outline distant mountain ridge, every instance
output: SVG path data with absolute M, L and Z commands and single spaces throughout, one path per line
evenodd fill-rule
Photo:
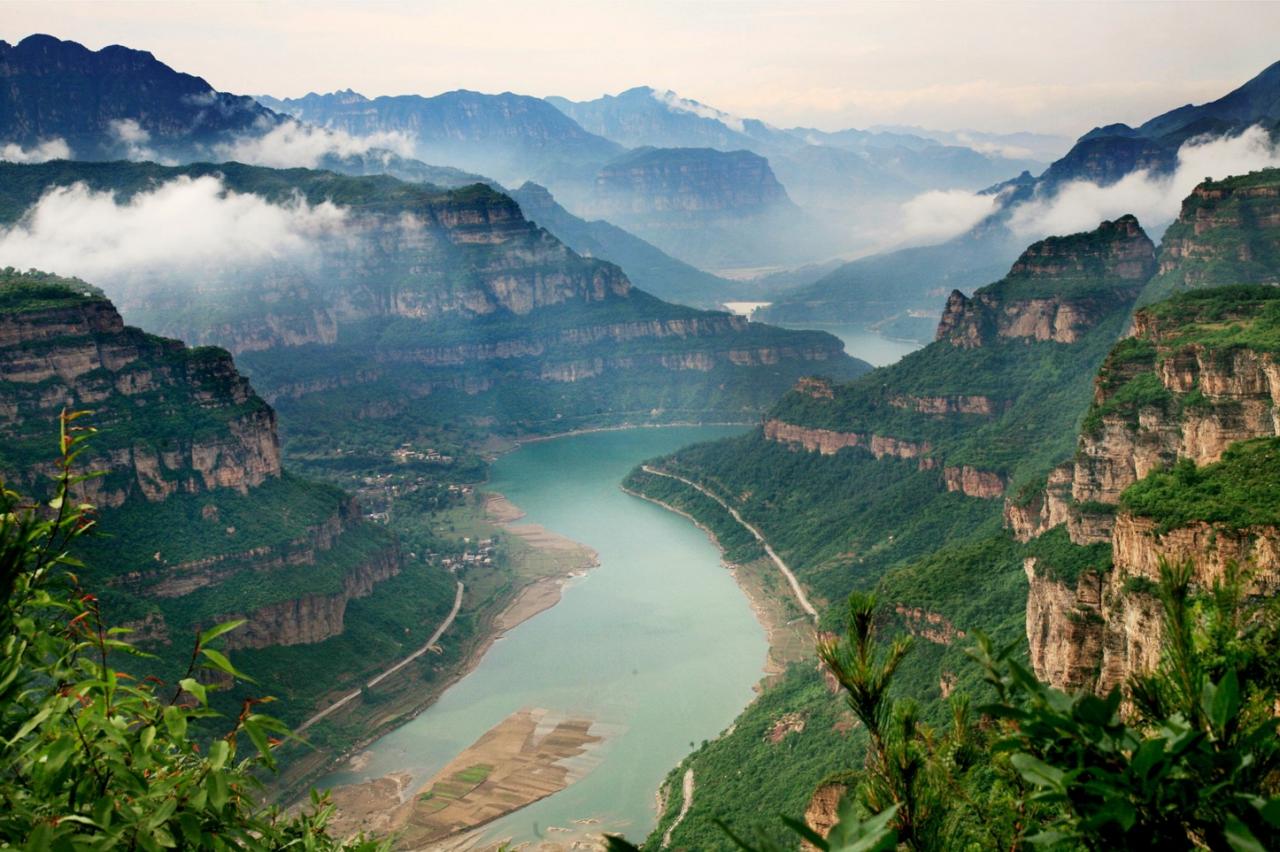
M 94 52 L 77 43 L 37 33 L 13 45 L 0 40 L 0 77 L 6 81 L 0 92 L 0 141 L 30 148 L 53 139 L 65 140 L 73 156 L 92 159 L 123 158 L 132 146 L 152 149 L 162 156 L 175 156 L 196 146 L 224 142 L 246 132 L 268 130 L 282 119 L 251 98 L 216 91 L 202 78 L 174 71 L 148 52 L 113 45 Z
M 957 188 L 975 190 L 1002 180 L 1025 169 L 1041 170 L 1044 163 L 1029 156 L 1007 157 L 990 150 L 983 152 L 952 139 L 944 143 L 935 138 L 896 131 L 845 130 L 830 133 L 810 128 L 779 128 L 757 119 L 738 117 L 671 92 L 643 86 L 588 101 L 577 102 L 556 96 L 546 99 L 590 131 L 627 146 L 676 147 L 708 147 L 723 151 L 747 150 L 768 158 L 779 179 L 800 206 L 823 216 L 857 224 L 868 206 L 887 201 L 900 202 L 926 190 Z
M 349 89 L 327 94 L 310 93 L 302 98 L 278 99 L 260 95 L 259 102 L 307 123 L 360 135 L 382 132 L 407 133 L 418 158 L 480 172 L 506 183 L 517 184 L 526 180 L 553 181 L 582 174 L 623 152 L 622 146 L 590 133 L 542 99 L 508 92 L 493 95 L 461 89 L 433 96 L 407 95 L 368 98 Z
M 794 322 L 836 315 L 843 321 L 873 323 L 907 311 L 937 311 L 949 289 L 970 287 L 989 279 L 991 271 L 1009 263 L 1016 255 L 1018 241 L 1006 224 L 1017 205 L 1034 200 L 1050 200 L 1066 183 L 1085 180 L 1106 187 L 1142 169 L 1157 175 L 1170 173 L 1176 165 L 1179 147 L 1194 137 L 1236 134 L 1256 125 L 1268 130 L 1274 140 L 1280 130 L 1280 65 L 1279 61 L 1228 94 L 1207 104 L 1183 106 L 1152 118 L 1136 128 L 1120 123 L 1096 128 L 1081 136 L 1068 152 L 1035 177 L 1028 173 L 990 188 L 1001 196 L 998 210 L 973 229 L 942 244 L 898 250 L 854 260 L 812 285 L 790 293 L 761 314 L 765 320 Z M 1166 223 L 1153 222 L 1148 227 L 1158 228 Z

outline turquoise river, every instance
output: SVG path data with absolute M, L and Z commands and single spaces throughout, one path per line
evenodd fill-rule
M 707 535 L 688 520 L 620 491 L 621 479 L 639 462 L 687 444 L 743 431 L 724 427 L 671 427 L 592 433 L 528 444 L 496 461 L 488 490 L 501 492 L 527 513 L 524 522 L 537 523 L 596 549 L 601 565 L 566 586 L 562 602 L 506 633 L 476 667 L 420 716 L 370 745 L 372 760 L 357 773 L 342 771 L 325 782 L 346 783 L 408 770 L 420 784 L 490 728 L 517 710 L 534 707 L 595 720 L 608 738 L 595 754 L 600 762 L 585 777 L 556 794 L 494 822 L 485 833 L 493 838 L 565 840 L 566 833 L 547 833 L 550 827 L 584 829 L 573 821 L 594 819 L 590 831 L 620 831 L 641 840 L 655 823 L 655 793 L 667 773 L 690 751 L 691 745 L 721 733 L 752 698 L 768 652 L 764 632 Z

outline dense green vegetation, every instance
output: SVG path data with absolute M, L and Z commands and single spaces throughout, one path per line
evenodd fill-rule
M 1172 529 L 1198 521 L 1234 529 L 1244 529 L 1252 525 L 1280 525 L 1280 438 L 1262 438 L 1235 444 L 1226 450 L 1219 462 L 1200 466 L 1188 459 L 1181 460 L 1169 471 L 1154 471 L 1128 488 L 1121 496 L 1121 507 L 1132 514 L 1152 518 L 1164 529 Z
M 1094 374 L 1124 326 L 1126 309 L 1119 305 L 1075 345 L 1017 339 L 1001 340 L 979 348 L 961 349 L 940 341 L 904 357 L 900 362 L 834 388 L 834 399 L 820 399 L 797 391 L 785 396 L 769 414 L 789 423 L 844 432 L 887 436 L 930 444 L 930 456 L 947 465 L 967 465 L 1004 474 L 1016 487 L 1070 454 L 1074 445 L 1076 421 L 1070 420 L 1089 405 Z M 992 414 L 925 414 L 908 407 L 903 398 L 950 398 L 985 397 L 990 403 Z
M 210 707 L 211 677 L 242 677 L 217 647 L 218 637 L 239 626 L 235 621 L 212 628 L 196 638 L 188 667 L 171 681 L 151 681 L 130 674 L 138 654 L 75 580 L 80 567 L 68 550 L 93 524 L 71 498 L 70 489 L 78 480 L 71 467 L 84 438 L 71 416 L 63 421 L 59 484 L 52 502 L 36 508 L 5 488 L 0 494 L 0 773 L 0 843 L 28 849 L 102 850 L 115 849 L 330 849 L 344 847 L 324 832 L 330 809 L 317 797 L 296 816 L 263 805 L 260 773 L 274 768 L 274 750 L 288 727 L 257 710 L 258 701 L 245 702 L 236 715 L 222 716 Z M 201 742 L 194 737 L 195 725 L 217 730 Z M 360 839 L 346 848 L 371 849 L 375 846 Z
M 876 459 L 860 449 L 846 449 L 831 457 L 798 451 L 766 439 L 758 431 L 747 435 L 689 447 L 661 461 L 660 466 L 695 481 L 724 498 L 757 527 L 812 591 L 827 601 L 839 601 L 852 588 L 870 588 L 890 565 L 925 554 L 949 541 L 966 538 L 981 529 L 989 533 L 999 529 L 1000 507 L 996 501 L 976 500 L 940 489 L 938 471 L 920 470 L 916 460 Z M 719 532 L 725 526 L 723 509 L 681 496 L 678 491 L 663 490 L 664 497 Z M 634 472 L 627 485 L 641 491 L 645 487 Z
M 10 267 L 0 269 L 0 312 L 10 315 L 89 303 L 104 297 L 99 289 L 80 280 L 34 270 L 23 272 Z
M 1035 559 L 1036 575 L 1049 577 L 1062 583 L 1073 589 L 1084 572 L 1105 573 L 1112 568 L 1112 545 L 1108 542 L 1097 542 L 1086 545 L 1076 545 L 1070 539 L 1065 525 L 1060 525 L 1033 539 L 1025 547 L 1027 555 Z

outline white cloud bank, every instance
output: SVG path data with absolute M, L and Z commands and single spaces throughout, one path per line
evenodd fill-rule
M 279 206 L 259 197 L 228 191 L 217 177 L 194 178 L 180 177 L 120 204 L 113 193 L 93 191 L 83 183 L 52 188 L 12 227 L 0 230 L 0 257 L 7 266 L 38 269 L 83 278 L 95 284 L 158 274 L 170 282 L 195 272 L 220 272 L 248 265 L 308 255 L 322 238 L 330 237 L 343 228 L 346 212 L 328 201 L 313 206 L 299 199 Z
M 1173 220 L 1178 214 L 1182 200 L 1205 178 L 1220 179 L 1280 165 L 1280 153 L 1262 128 L 1253 127 L 1234 137 L 1202 138 L 1190 140 L 1179 149 L 1176 168 L 1170 175 L 1156 175 L 1145 169 L 1135 172 L 1106 187 L 1087 181 L 1074 181 L 1064 185 L 1050 198 L 1028 201 L 1014 208 L 1009 225 L 1018 236 L 1039 237 L 1051 234 L 1068 234 L 1093 229 L 1103 220 L 1112 220 L 1126 213 L 1133 213 L 1145 227 L 1152 228 Z
M 904 243 L 912 244 L 940 242 L 967 231 L 996 210 L 998 205 L 998 197 L 994 195 L 981 195 L 962 190 L 933 190 L 918 195 L 901 205 L 902 220 L 899 236 Z
M 341 157 L 366 154 L 373 150 L 389 151 L 407 157 L 413 156 L 413 139 L 401 132 L 381 132 L 359 137 L 338 129 L 323 128 L 288 120 L 273 127 L 259 135 L 243 136 L 232 142 L 216 146 L 215 152 L 219 159 L 277 168 L 300 167 L 315 168 L 326 156 L 333 155 Z
M 15 163 L 40 163 L 52 160 L 71 158 L 71 150 L 68 144 L 61 138 L 42 141 L 33 148 L 25 149 L 16 143 L 0 144 L 0 160 Z

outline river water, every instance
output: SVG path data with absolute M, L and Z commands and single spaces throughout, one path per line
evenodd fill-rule
M 889 338 L 868 330 L 862 325 L 850 324 L 780 323 L 783 327 L 797 329 L 811 329 L 825 331 L 839 338 L 845 345 L 845 353 L 866 361 L 874 367 L 886 366 L 894 363 L 906 355 L 925 346 L 922 342 Z
M 588 775 L 561 792 L 495 822 L 487 834 L 495 838 L 562 840 L 566 835 L 545 833 L 549 826 L 577 828 L 573 820 L 599 819 L 592 831 L 621 831 L 640 841 L 655 823 L 654 794 L 664 777 L 698 741 L 719 735 L 749 701 L 763 672 L 767 649 L 765 634 L 707 536 L 686 519 L 622 492 L 618 485 L 635 464 L 696 441 L 715 439 L 743 430 L 723 427 L 675 427 L 594 433 L 529 444 L 495 462 L 489 489 L 503 493 L 527 513 L 526 519 L 595 548 L 602 564 L 584 577 L 569 584 L 559 604 L 510 631 L 490 649 L 478 667 L 417 718 L 371 745 L 372 761 L 360 773 L 342 772 L 323 780 L 325 786 L 374 778 L 396 771 L 410 771 L 421 784 L 487 730 L 517 710 L 533 707 L 595 719 L 608 738 L 595 754 L 601 761 Z

